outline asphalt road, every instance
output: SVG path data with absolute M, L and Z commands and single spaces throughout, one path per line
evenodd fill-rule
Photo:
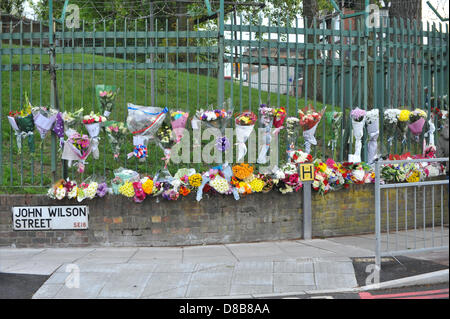
M 44 275 L 31 275 L 23 274 L 1 273 L 0 271 L 0 299 L 31 299 L 33 295 L 42 285 L 50 276 Z
M 379 299 L 377 300 L 384 299 L 384 300 L 391 299 L 449 299 L 449 286 L 447 282 L 446 284 L 427 285 L 388 289 L 377 290 L 355 293 L 343 293 L 311 294 L 286 296 L 279 299 Z

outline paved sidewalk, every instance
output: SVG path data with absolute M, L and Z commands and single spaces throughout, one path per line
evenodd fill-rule
M 373 256 L 373 236 L 355 236 L 324 239 L 263 242 L 259 243 L 157 248 L 158 247 L 132 248 L 100 247 L 96 248 L 24 249 L 0 248 L 0 272 L 22 274 L 52 275 L 41 287 L 32 298 L 173 298 L 244 297 L 250 298 L 280 293 L 299 292 L 358 287 L 351 257 L 364 257 Z M 68 288 L 65 282 L 73 268 L 74 263 L 80 273 L 80 288 Z M 445 237 L 448 244 L 448 229 Z

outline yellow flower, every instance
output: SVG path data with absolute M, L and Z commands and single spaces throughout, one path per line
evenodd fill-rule
M 135 194 L 133 186 L 131 182 L 126 182 L 121 186 L 119 188 L 119 193 L 127 197 L 133 197 Z
M 189 177 L 189 184 L 193 187 L 198 187 L 200 186 L 202 182 L 202 178 L 201 174 L 197 173 L 190 176 Z
M 142 185 L 142 187 L 145 193 L 149 195 L 150 193 L 151 195 L 153 191 L 153 187 L 154 185 L 153 180 L 149 179 L 147 179 Z
M 262 190 L 265 185 L 264 181 L 258 178 L 254 178 L 249 184 L 251 188 L 254 192 L 261 192 Z
M 402 110 L 399 115 L 398 118 L 399 121 L 404 122 L 408 121 L 410 116 L 410 113 L 412 113 L 408 110 Z

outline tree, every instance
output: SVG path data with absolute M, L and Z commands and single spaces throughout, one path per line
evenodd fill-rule
M 1 0 L 0 5 L 0 12 L 3 13 L 22 16 L 24 9 L 24 4 L 26 0 Z

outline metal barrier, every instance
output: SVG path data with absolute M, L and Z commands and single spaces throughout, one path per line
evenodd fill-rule
M 386 184 L 381 184 L 381 168 L 385 165 L 391 164 L 448 162 L 450 158 L 436 158 L 432 159 L 397 160 L 391 161 L 376 161 L 375 166 L 375 234 L 376 238 L 375 255 L 375 263 L 378 270 L 381 270 L 381 256 L 393 256 L 397 254 L 402 254 L 413 253 L 432 250 L 443 250 L 448 249 L 448 230 L 445 236 L 444 223 L 446 217 L 448 223 L 448 205 L 444 205 L 444 186 L 449 184 L 448 176 L 442 180 L 435 180 L 419 182 Z M 403 189 L 403 193 L 404 197 L 403 202 L 404 210 L 400 215 L 399 204 L 399 189 Z M 383 216 L 385 219 L 385 249 L 382 248 L 382 222 Z M 435 205 L 435 187 L 440 185 L 440 193 L 438 205 Z M 382 200 L 381 191 L 385 189 L 385 215 L 382 214 Z M 391 201 L 389 199 L 390 193 L 395 189 L 395 200 Z M 414 189 L 411 193 L 413 197 L 410 201 L 408 194 L 408 189 Z M 440 213 L 435 214 L 435 206 L 440 206 Z M 395 214 L 391 214 L 391 206 L 395 206 Z M 394 230 L 391 226 L 391 218 L 395 218 L 393 223 Z M 421 232 L 423 238 L 418 237 L 421 226 L 422 228 Z M 432 195 L 427 197 L 427 188 Z M 391 246 L 391 240 L 393 236 L 395 241 Z M 412 214 L 412 221 L 407 217 Z M 417 217 L 421 217 L 420 222 Z M 402 224 L 400 219 L 404 219 Z M 419 205 L 421 201 L 421 208 Z M 403 241 L 403 248 L 401 245 Z

